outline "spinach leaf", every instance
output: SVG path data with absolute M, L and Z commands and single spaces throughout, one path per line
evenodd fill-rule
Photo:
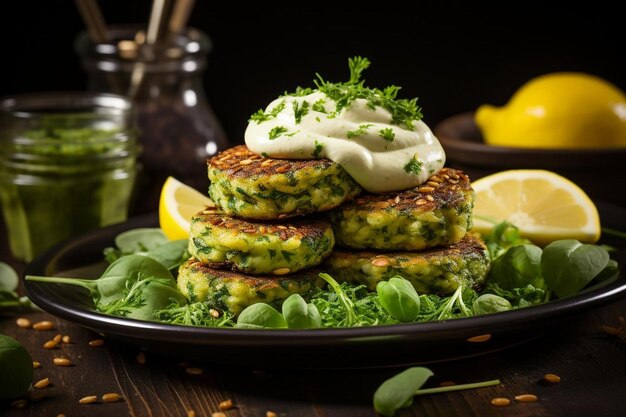
M 143 254 L 143 255 L 151 258 L 157 261 L 171 271 L 176 269 L 190 257 L 190 255 L 187 250 L 188 246 L 188 241 L 185 239 L 179 240 L 169 241 L 166 243 L 151 249 Z
M 147 252 L 169 242 L 169 240 L 165 235 L 160 228 L 138 228 L 123 232 L 115 237 L 115 244 L 121 251 L 129 253 L 143 252 Z
M 317 328 L 321 327 L 321 319 L 320 314 L 317 308 L 314 304 L 307 304 L 305 300 L 298 294 L 292 294 L 282 303 L 282 311 L 285 322 L 288 328 L 293 329 L 302 329 Z
M 0 262 L 0 291 L 14 292 L 17 288 L 19 283 L 19 279 L 17 274 L 15 270 L 9 265 L 3 262 Z
M 529 285 L 521 288 L 515 288 L 511 290 L 505 290 L 495 283 L 489 283 L 485 289 L 484 293 L 497 295 L 506 299 L 515 307 L 524 307 L 545 302 L 547 301 L 547 296 L 549 295 L 549 291 Z
M 541 259 L 541 270 L 548 286 L 560 298 L 568 297 L 577 293 L 602 272 L 609 263 L 609 255 L 605 248 L 595 245 L 582 243 L 575 240 L 558 240 L 545 247 Z
M 76 285 L 86 288 L 90 293 L 97 308 L 102 305 L 105 306 L 122 298 L 124 292 L 127 288 L 128 283 L 134 283 L 139 277 L 162 278 L 170 288 L 176 288 L 176 282 L 166 267 L 152 258 L 140 255 L 129 255 L 121 258 L 111 264 L 98 279 L 88 279 L 57 277 L 48 277 L 27 275 L 25 279 L 31 281 L 65 284 Z
M 528 239 L 522 238 L 519 229 L 514 225 L 506 221 L 504 221 L 494 226 L 490 234 L 486 236 L 483 236 L 492 260 L 494 260 L 505 252 L 508 248 L 523 244 L 528 244 L 532 243 Z
M 396 411 L 402 408 L 411 407 L 416 391 L 422 387 L 430 377 L 434 375 L 430 369 L 423 367 L 413 367 L 405 370 L 382 383 L 374 393 L 373 402 L 375 410 L 383 416 L 388 417 L 395 415 Z
M 377 284 L 376 290 L 381 303 L 384 308 L 392 317 L 401 322 L 410 322 L 415 321 L 419 314 L 420 308 L 420 299 L 416 291 L 411 282 L 399 276 L 395 276 L 386 281 L 382 281 Z
M 541 266 L 542 250 L 538 246 L 527 244 L 524 244 L 511 247 L 505 252 L 493 261 L 487 282 L 498 284 L 501 289 L 508 290 L 524 287 L 530 284 L 534 287 L 539 288 L 545 288 L 546 285 L 542 276 Z
M 25 395 L 31 384 L 33 379 L 33 361 L 27 350 L 16 340 L 4 335 L 0 334 L 0 400 L 9 400 Z
M 473 303 L 473 311 L 475 315 L 479 315 L 495 313 L 509 310 L 513 309 L 511 303 L 506 299 L 497 295 L 491 294 L 483 294 L 476 299 Z
M 20 297 L 16 291 L 19 283 L 18 273 L 8 264 L 0 262 L 0 312 L 19 312 L 34 308 L 38 308 L 26 297 Z
M 236 326 L 237 328 L 260 329 L 283 329 L 288 327 L 281 313 L 268 304 L 264 303 L 256 303 L 245 308 L 238 317 Z

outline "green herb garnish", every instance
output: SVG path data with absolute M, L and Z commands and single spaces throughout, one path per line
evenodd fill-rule
M 395 138 L 395 134 L 392 128 L 384 128 L 379 131 L 380 136 L 384 139 L 389 142 L 393 142 Z
M 288 130 L 286 127 L 282 126 L 276 126 L 270 130 L 268 136 L 270 140 L 274 140 L 276 139 L 287 132 Z
M 353 131 L 348 131 L 346 135 L 347 135 L 347 139 L 348 138 L 358 137 L 364 135 L 369 127 L 374 126 L 371 124 L 360 124 L 357 129 Z
M 323 113 L 327 113 L 325 107 L 324 108 L 325 103 L 326 103 L 324 99 L 318 99 L 312 106 L 312 110 L 315 111 Z
M 285 101 L 283 100 L 270 111 L 267 114 L 264 110 L 260 109 L 250 117 L 249 122 L 253 121 L 259 124 L 261 123 L 277 117 L 277 116 L 285 107 Z
M 315 145 L 313 153 L 312 151 L 312 156 L 317 159 L 320 155 L 323 149 L 324 145 L 316 140 L 315 141 Z
M 300 124 L 302 117 L 304 117 L 307 113 L 308 115 L 310 105 L 307 101 L 303 101 L 301 104 L 297 101 L 292 101 L 292 105 L 294 112 L 294 116 L 296 124 Z
M 416 175 L 420 175 L 422 168 L 422 162 L 418 161 L 414 155 L 404 166 L 403 168 L 406 173 L 412 173 Z

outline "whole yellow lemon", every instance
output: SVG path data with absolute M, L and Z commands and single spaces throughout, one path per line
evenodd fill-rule
M 516 92 L 505 106 L 499 108 L 488 105 L 480 106 L 475 115 L 475 120 L 483 135 L 485 142 L 491 145 L 532 148 L 593 148 L 626 147 L 626 95 L 614 85 L 598 77 L 583 73 L 569 72 L 545 74 L 529 81 Z

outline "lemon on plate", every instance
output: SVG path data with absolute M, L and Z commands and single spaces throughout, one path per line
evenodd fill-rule
M 536 77 L 520 87 L 505 106 L 499 108 L 489 105 L 480 106 L 475 115 L 475 120 L 487 144 L 491 145 L 530 148 L 574 149 L 620 147 L 626 147 L 626 95 L 617 87 L 601 78 L 589 74 L 573 72 L 559 72 Z
M 189 237 L 190 221 L 193 216 L 207 207 L 213 207 L 215 206 L 211 199 L 189 186 L 179 181 L 172 177 L 168 177 L 164 183 L 160 194 L 159 211 L 159 221 L 161 229 L 170 240 L 185 239 Z
M 592 243 L 600 238 L 600 223 L 597 209 L 585 192 L 568 179 L 550 171 L 542 170 L 507 170 L 475 180 L 472 185 L 477 194 L 474 209 L 474 230 L 484 234 L 489 232 L 494 225 L 486 219 L 498 222 L 506 220 L 518 227 L 522 235 L 539 245 L 545 245 L 555 240 L 564 239 L 572 239 Z

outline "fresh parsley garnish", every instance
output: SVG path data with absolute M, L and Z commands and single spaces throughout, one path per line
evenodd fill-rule
M 250 117 L 249 122 L 253 121 L 259 124 L 274 118 L 285 108 L 285 101 L 283 100 L 270 111 L 266 112 L 260 109 Z
M 412 173 L 416 175 L 420 175 L 422 168 L 422 162 L 418 161 L 414 155 L 409 162 L 403 167 L 404 171 L 408 173 Z
M 282 126 L 276 126 L 270 130 L 268 135 L 270 140 L 274 140 L 276 139 L 287 132 L 288 130 L 286 127 Z
M 389 128 L 384 128 L 379 131 L 380 136 L 384 139 L 389 142 L 393 142 L 395 137 L 395 133 L 394 133 L 393 129 Z
M 302 117 L 304 117 L 309 111 L 309 106 L 310 106 L 309 102 L 305 101 L 304 100 L 301 104 L 297 101 L 293 101 L 292 104 L 294 112 L 294 116 L 296 124 L 300 124 Z
M 400 87 L 392 85 L 383 89 L 371 88 L 365 86 L 361 78 L 364 71 L 370 66 L 371 62 L 366 58 L 357 56 L 349 59 L 350 78 L 347 82 L 333 83 L 324 79 L 320 74 L 316 74 L 317 79 L 313 80 L 317 90 L 325 94 L 335 102 L 335 110 L 329 117 L 335 116 L 350 105 L 355 99 L 363 99 L 367 101 L 367 106 L 373 110 L 380 106 L 390 112 L 392 117 L 391 123 L 413 130 L 414 122 L 422 118 L 421 108 L 417 104 L 417 98 L 411 99 L 398 99 L 397 97 Z M 313 92 L 310 88 L 305 89 L 298 87 L 294 93 L 288 95 L 299 96 Z
M 320 156 L 321 152 L 323 149 L 323 144 L 319 143 L 316 139 L 315 143 L 314 152 L 313 150 L 312 155 L 314 158 L 318 158 Z
M 325 106 L 326 103 L 324 99 L 318 99 L 312 106 L 312 110 L 315 111 L 323 113 L 327 113 Z
M 360 136 L 364 135 L 369 127 L 374 126 L 371 124 L 360 124 L 357 129 L 353 131 L 348 131 L 346 135 L 347 135 L 347 138 L 351 138 Z

